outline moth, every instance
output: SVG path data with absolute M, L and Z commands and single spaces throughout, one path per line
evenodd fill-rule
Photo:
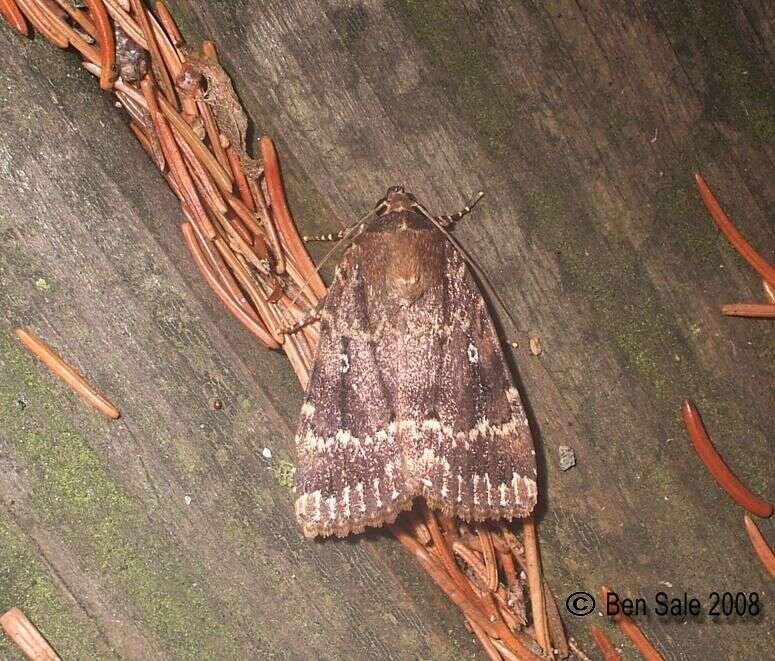
M 467 521 L 528 516 L 536 503 L 536 466 L 532 438 L 519 393 L 512 380 L 488 309 L 468 264 L 445 229 L 468 213 L 481 194 L 457 214 L 433 217 L 402 186 L 395 186 L 378 202 L 368 222 L 362 222 L 338 265 L 320 315 L 320 339 L 311 372 L 295 440 L 297 455 L 295 512 L 306 537 L 356 534 L 368 527 L 392 523 L 401 511 L 411 508 L 414 497 L 423 496 L 431 508 Z

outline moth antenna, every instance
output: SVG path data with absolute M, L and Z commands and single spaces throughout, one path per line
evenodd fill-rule
M 472 269 L 484 286 L 487 292 L 495 301 L 506 315 L 515 331 L 520 332 L 516 322 L 512 316 L 503 300 L 491 283 L 485 272 L 478 265 L 465 249 L 449 231 L 421 205 L 416 205 L 416 208 L 420 209 L 424 216 L 430 220 L 447 238 L 463 257 L 465 261 Z M 474 205 L 484 195 L 481 191 L 473 201 Z M 474 206 L 471 203 L 469 207 Z
M 362 232 L 369 218 L 374 214 L 374 209 L 367 214 L 344 229 L 342 236 L 328 252 L 324 256 L 320 262 L 315 267 L 314 272 L 318 273 L 322 267 L 335 253 L 345 241 L 352 241 Z M 302 293 L 309 286 L 310 279 L 306 278 L 296 294 L 291 301 L 291 305 L 295 304 Z M 352 234 L 353 230 L 361 230 L 356 234 Z
M 481 199 L 484 195 L 484 191 L 479 191 L 474 197 L 467 202 L 463 209 L 450 215 L 448 214 L 436 216 L 436 220 L 445 227 L 449 227 L 459 221 L 464 217 L 471 212 L 474 207 Z

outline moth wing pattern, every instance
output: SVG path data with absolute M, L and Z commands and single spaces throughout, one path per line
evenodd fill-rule
M 442 288 L 426 299 L 412 313 L 419 320 L 428 318 L 436 311 L 437 319 L 433 326 L 434 345 L 423 353 L 406 359 L 414 362 L 424 391 L 414 390 L 404 403 L 399 429 L 401 442 L 408 459 L 410 477 L 431 507 L 466 520 L 480 520 L 529 516 L 537 497 L 535 454 L 531 433 L 519 393 L 515 387 L 484 299 L 462 256 L 451 243 L 445 241 L 446 263 Z
M 399 512 L 411 507 L 413 497 L 423 495 L 431 507 L 466 520 L 523 517 L 531 513 L 537 498 L 535 456 L 528 422 L 484 300 L 463 256 L 445 236 L 416 213 L 403 211 L 386 215 L 381 225 L 362 235 L 348 248 L 331 285 L 321 317 L 321 333 L 297 433 L 296 514 L 306 536 L 346 535 L 394 521 Z
M 306 537 L 335 535 L 340 536 L 361 532 L 368 526 L 379 526 L 393 521 L 401 510 L 411 507 L 412 494 L 407 491 L 402 456 L 397 440 L 394 412 L 383 368 L 379 365 L 375 347 L 381 347 L 383 329 L 369 312 L 366 287 L 358 260 L 345 255 L 328 290 L 325 307 L 321 317 L 321 334 L 296 437 L 297 464 L 296 471 L 296 515 Z

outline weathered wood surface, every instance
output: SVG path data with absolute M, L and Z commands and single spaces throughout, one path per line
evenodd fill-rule
M 449 212 L 480 187 L 488 196 L 456 233 L 485 269 L 521 328 L 504 332 L 520 344 L 512 354 L 532 416 L 541 462 L 541 535 L 546 574 L 561 603 L 569 593 L 609 583 L 626 595 L 651 597 L 659 589 L 705 597 L 713 588 L 763 592 L 765 615 L 734 624 L 641 618 L 648 635 L 668 658 L 761 658 L 772 644 L 772 584 L 748 547 L 740 509 L 723 496 L 691 451 L 678 418 L 681 398 L 695 398 L 718 448 L 755 490 L 772 499 L 774 344 L 770 322 L 721 318 L 720 304 L 761 298 L 758 280 L 712 226 L 693 189 L 691 172 L 701 169 L 745 235 L 772 260 L 775 192 L 775 8 L 768 2 L 309 2 L 199 1 L 171 3 L 187 35 L 214 38 L 256 129 L 279 142 L 292 209 L 305 231 L 330 231 L 362 214 L 392 183 L 403 182 L 434 210 Z M 319 544 L 303 541 L 295 528 L 286 474 L 300 392 L 285 361 L 259 348 L 206 291 L 180 240 L 178 206 L 111 104 L 72 56 L 41 40 L 26 42 L 0 27 L 0 310 L 0 609 L 20 605 L 66 658 L 453 658 L 479 655 L 458 615 L 392 539 L 382 536 Z M 28 323 L 117 401 L 124 414 L 118 423 L 102 420 L 19 348 L 9 330 Z M 557 446 L 572 445 L 580 463 L 566 474 L 558 470 Z M 586 641 L 586 621 L 563 613 L 571 632 Z M 544 353 L 534 358 L 527 349 L 527 334 L 540 336 Z M 215 396 L 225 402 L 222 412 L 208 407 Z M 0 655 L 15 655 L 0 638 Z M 769 520 L 761 528 L 775 540 Z

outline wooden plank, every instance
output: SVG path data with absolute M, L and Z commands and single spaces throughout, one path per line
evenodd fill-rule
M 376 535 L 357 544 L 310 544 L 296 530 L 287 470 L 301 391 L 282 356 L 262 351 L 216 303 L 198 276 L 179 235 L 177 204 L 110 102 L 75 62 L 41 42 L 2 41 L 10 66 L 2 71 L 2 200 L 0 392 L 2 402 L 0 504 L 26 536 L 26 547 L 58 578 L 64 595 L 71 595 L 90 614 L 98 641 L 123 658 L 262 658 L 282 654 L 303 658 L 469 655 L 476 647 L 441 594 L 428 595 L 420 573 L 395 543 Z M 17 325 L 29 325 L 118 403 L 124 415 L 115 424 L 100 418 L 23 349 L 9 332 Z M 64 658 L 93 658 L 93 650 L 40 618 L 34 621 Z M 0 610 L 15 605 L 34 611 L 36 595 L 9 592 L 6 576 L 28 571 L 24 563 L 0 573 Z M 421 613 L 430 607 L 442 617 L 427 623 Z M 272 449 L 272 463 L 261 458 L 263 447 Z M 222 399 L 222 411 L 210 408 L 211 398 Z
M 679 421 L 681 399 L 696 400 L 718 449 L 754 490 L 772 499 L 773 330 L 769 322 L 722 318 L 721 304 L 761 298 L 758 279 L 716 231 L 693 189 L 692 172 L 700 168 L 745 236 L 771 261 L 775 247 L 771 210 L 775 205 L 772 11 L 757 3 L 658 2 L 619 11 L 607 3 L 376 2 L 195 2 L 169 3 L 187 35 L 212 37 L 259 134 L 271 133 L 279 146 L 292 210 L 306 232 L 332 231 L 365 213 L 390 184 L 405 183 L 435 212 L 451 211 L 480 187 L 488 195 L 455 232 L 492 279 L 521 328 L 504 327 L 504 337 L 520 342 L 513 356 L 537 435 L 543 494 L 540 525 L 545 572 L 561 604 L 569 593 L 609 583 L 633 597 L 674 590 L 704 597 L 713 589 L 767 592 L 767 579 L 748 545 L 737 508 L 724 498 L 693 454 Z M 9 343 L 3 344 L 1 388 L 6 402 L 31 399 L 0 431 L 0 453 L 14 470 L 0 472 L 0 499 L 38 549 L 44 534 L 82 568 L 66 584 L 73 595 L 98 595 L 106 609 L 87 609 L 100 633 L 124 656 L 145 646 L 151 656 L 183 657 L 194 648 L 242 654 L 284 653 L 329 658 L 458 657 L 476 650 L 457 615 L 394 543 L 376 534 L 358 542 L 302 542 L 293 524 L 290 495 L 259 457 L 268 446 L 276 459 L 292 460 L 291 441 L 300 395 L 286 363 L 262 350 L 209 297 L 177 236 L 177 207 L 109 105 L 70 59 L 46 44 L 21 42 L 4 26 L 0 133 L 4 173 L 0 188 L 3 329 L 29 323 L 113 396 L 127 419 L 114 424 L 98 420 Z M 733 627 L 650 618 L 640 621 L 652 641 L 667 656 L 740 658 L 773 633 L 772 614 Z M 117 498 L 117 559 L 100 546 L 99 531 L 114 510 L 94 505 L 65 479 L 43 480 L 47 465 L 63 451 L 76 476 L 90 470 L 101 498 Z M 579 464 L 565 474 L 558 469 L 557 446 L 574 446 Z M 136 624 L 109 638 L 108 604 Z M 572 633 L 586 642 L 586 621 L 563 614 Z M 528 335 L 541 337 L 542 355 L 529 353 Z M 216 395 L 227 405 L 211 412 L 207 401 Z M 38 553 L 55 568 L 59 554 Z

